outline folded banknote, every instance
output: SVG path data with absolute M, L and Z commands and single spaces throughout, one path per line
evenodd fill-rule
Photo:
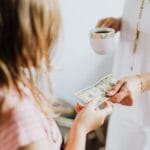
M 87 103 L 92 100 L 96 100 L 100 103 L 98 104 L 102 104 L 104 101 L 108 100 L 108 96 L 107 98 L 106 93 L 114 87 L 117 81 L 118 80 L 114 79 L 112 74 L 108 75 L 104 77 L 97 82 L 93 85 L 81 90 L 75 94 L 77 98 L 78 97 L 82 103 Z

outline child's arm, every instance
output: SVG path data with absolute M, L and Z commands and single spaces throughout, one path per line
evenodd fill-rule
M 84 129 L 77 125 L 79 124 L 75 121 L 71 129 L 70 134 L 68 140 L 68 142 L 66 146 L 65 150 L 85 150 L 86 137 L 87 133 Z
M 91 102 L 79 112 L 74 122 L 70 132 L 70 137 L 69 135 L 68 141 L 66 145 L 65 150 L 83 150 L 85 149 L 86 139 L 86 135 L 91 131 L 97 128 L 101 125 L 102 125 L 106 117 L 106 116 L 110 114 L 112 110 L 111 106 L 107 103 L 106 104 L 106 108 L 102 110 L 100 110 L 97 106 L 97 102 L 95 101 L 93 101 Z M 43 139 L 43 141 L 41 138 L 41 140 L 27 146 L 23 148 L 18 149 L 20 150 L 53 150 L 52 144 L 48 141 Z
M 81 110 L 78 114 L 71 129 L 70 134 L 65 150 L 84 150 L 85 148 L 86 141 L 86 137 L 87 133 L 88 133 L 93 130 L 97 128 L 99 128 L 100 125 L 102 125 L 107 115 L 109 115 L 111 113 L 112 109 L 109 103 L 106 102 L 106 108 L 102 110 L 99 109 L 97 105 L 97 102 L 93 100 L 93 101 L 89 103 L 86 107 Z

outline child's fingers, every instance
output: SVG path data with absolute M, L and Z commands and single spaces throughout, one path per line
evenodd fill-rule
M 111 114 L 112 112 L 112 107 L 110 103 L 108 102 L 104 103 L 106 104 L 106 107 L 102 110 L 100 112 L 100 116 L 103 116 L 104 118 Z
M 105 100 L 104 105 L 106 108 L 109 104 L 109 102 L 107 101 L 106 102 Z
M 99 103 L 99 100 L 94 100 L 94 99 L 90 101 L 87 105 L 89 107 L 95 107 L 96 106 L 97 107 Z
M 131 97 L 127 97 L 122 101 L 120 102 L 122 105 L 131 106 L 133 105 L 133 99 Z
M 111 105 L 109 101 L 105 101 L 104 104 L 105 108 L 110 107 L 111 107 Z
M 77 103 L 75 108 L 76 112 L 80 112 L 85 106 L 84 106 L 79 103 Z

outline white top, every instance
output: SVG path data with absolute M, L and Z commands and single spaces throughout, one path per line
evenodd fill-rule
M 137 74 L 145 72 L 150 72 L 150 19 L 149 21 L 150 13 L 150 1 L 149 3 L 145 3 L 144 8 L 140 29 L 140 36 L 138 42 L 137 49 L 135 54 L 133 54 L 133 46 L 135 38 L 136 31 L 136 27 L 138 20 L 138 16 L 140 9 L 141 0 L 127 0 L 124 10 L 124 12 L 122 20 L 122 25 L 120 42 L 118 50 L 116 54 L 115 64 L 114 71 L 115 76 L 119 78 L 123 77 Z M 139 114 L 144 122 L 143 121 L 144 126 L 146 122 L 150 125 L 150 117 L 148 118 L 146 113 L 150 112 L 150 93 L 148 92 L 144 94 L 139 98 L 143 100 L 138 100 L 135 106 L 137 111 L 137 108 L 139 113 Z M 133 66 L 133 70 L 131 69 Z
M 140 28 L 141 33 L 138 42 L 136 52 L 137 53 L 133 54 L 133 46 L 136 34 L 136 27 L 138 22 L 141 0 L 126 0 L 126 3 L 122 19 L 122 23 L 121 36 L 119 46 L 116 55 L 114 70 L 115 76 L 119 78 L 123 77 L 137 74 L 145 72 L 150 72 L 150 15 L 150 2 L 149 0 L 145 3 Z M 150 111 L 150 92 L 146 92 L 136 100 L 134 107 L 129 107 L 117 104 L 114 108 L 114 111 L 111 117 L 109 124 L 107 140 L 106 146 L 106 150 L 146 150 L 150 149 L 150 115 L 149 117 Z M 130 69 L 133 65 L 133 70 Z

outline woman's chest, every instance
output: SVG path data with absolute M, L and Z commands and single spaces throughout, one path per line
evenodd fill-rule
M 132 31 L 132 30 L 136 29 L 137 25 L 138 24 L 139 24 L 139 28 L 141 32 L 146 33 L 144 32 L 149 33 L 150 33 L 150 18 L 149 20 L 150 14 L 150 0 L 126 0 L 123 16 L 123 20 L 126 26 L 128 26 L 128 29 Z

